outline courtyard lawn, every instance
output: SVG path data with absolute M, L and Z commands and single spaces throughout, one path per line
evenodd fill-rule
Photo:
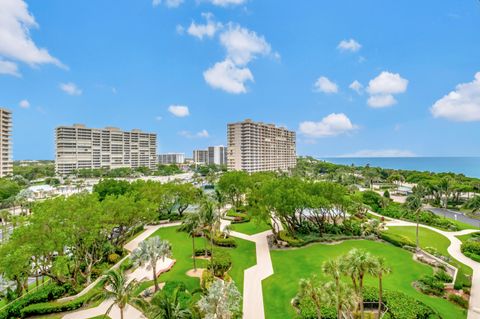
M 159 236 L 163 239 L 169 240 L 172 246 L 173 259 L 177 261 L 170 271 L 160 275 L 159 282 L 172 281 L 180 281 L 184 282 L 189 290 L 199 288 L 200 283 L 199 278 L 190 277 L 186 275 L 187 271 L 193 269 L 193 264 L 191 256 L 192 252 L 192 240 L 187 233 L 177 231 L 179 227 L 171 227 L 161 228 L 151 236 Z M 236 238 L 237 248 L 224 248 L 216 247 L 216 249 L 228 251 L 232 258 L 232 267 L 228 272 L 235 282 L 239 290 L 243 292 L 244 270 L 256 264 L 256 248 L 254 243 Z M 204 238 L 196 238 L 195 241 L 196 248 L 204 248 Z M 205 260 L 197 259 L 197 268 L 206 268 L 208 262 Z
M 263 221 L 251 220 L 250 222 L 244 223 L 235 224 L 231 224 L 230 228 L 235 231 L 243 233 L 248 235 L 252 235 L 266 231 L 271 229 L 272 228 Z
M 479 234 L 477 233 L 471 233 L 473 234 L 469 234 L 460 236 L 455 236 L 463 242 L 461 243 L 465 243 L 468 239 L 472 238 L 474 234 Z
M 412 283 L 424 275 L 432 274 L 432 267 L 414 261 L 410 252 L 386 243 L 363 240 L 351 240 L 338 244 L 333 245 L 317 244 L 297 249 L 271 251 L 274 273 L 275 274 L 263 281 L 263 290 L 266 318 L 271 319 L 277 318 L 296 317 L 290 302 L 298 290 L 298 283 L 301 278 L 307 278 L 314 274 L 324 277 L 321 268 L 323 262 L 327 260 L 344 254 L 354 248 L 364 249 L 377 256 L 382 256 L 386 258 L 388 264 L 392 269 L 392 273 L 384 277 L 384 288 L 388 290 L 401 291 L 421 301 L 435 309 L 446 319 L 453 319 L 466 318 L 466 311 L 444 299 L 425 295 L 412 288 Z M 368 277 L 366 281 L 367 286 L 377 286 L 376 278 Z
M 420 247 L 424 249 L 428 247 L 432 247 L 437 250 L 440 254 L 451 258 L 450 264 L 451 264 L 459 269 L 456 282 L 470 284 L 471 280 L 466 278 L 465 276 L 472 276 L 472 269 L 453 258 L 448 252 L 447 249 L 450 244 L 450 242 L 447 238 L 437 232 L 421 227 L 419 229 L 419 241 Z M 401 227 L 390 227 L 386 232 L 404 236 L 409 238 L 414 244 L 416 240 L 416 226 L 403 226 Z

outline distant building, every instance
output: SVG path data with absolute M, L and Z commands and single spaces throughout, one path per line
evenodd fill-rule
M 227 163 L 227 148 L 224 146 L 212 146 L 208 147 L 208 155 L 207 164 L 224 165 L 228 164 Z
M 0 107 L 0 177 L 12 175 L 13 171 L 12 143 L 11 141 L 12 127 L 12 113 L 8 110 Z
M 227 124 L 227 131 L 228 150 L 227 155 L 227 165 L 229 170 L 243 170 L 249 172 L 288 170 L 296 165 L 296 133 L 285 128 L 278 127 L 273 124 L 267 124 L 260 122 L 255 122 L 248 119 L 241 122 Z
M 117 128 L 109 127 L 102 129 L 97 129 L 87 128 L 83 125 L 77 124 L 72 126 L 61 126 L 56 128 L 56 147 L 55 166 L 57 174 L 65 175 L 81 169 L 98 169 L 102 168 L 109 169 L 122 168 L 126 167 L 130 168 L 147 167 L 155 170 L 157 162 L 156 149 L 157 139 L 157 135 L 153 133 L 146 133 L 139 130 L 123 131 Z
M 167 153 L 163 154 L 159 154 L 158 157 L 158 164 L 168 165 L 169 164 L 183 164 L 185 161 L 185 155 L 182 153 Z
M 193 162 L 197 164 L 207 164 L 208 160 L 208 150 L 194 150 L 193 153 Z

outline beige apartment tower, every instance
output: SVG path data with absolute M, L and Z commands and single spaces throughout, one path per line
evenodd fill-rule
M 228 124 L 227 133 L 228 146 L 227 147 L 227 165 L 229 170 L 243 170 L 247 172 L 272 171 L 286 171 L 292 168 L 296 165 L 296 133 L 285 128 L 278 127 L 273 124 L 267 124 L 260 122 L 255 122 L 248 119 L 241 122 Z
M 61 126 L 56 128 L 56 150 L 55 165 L 57 174 L 62 175 L 68 175 L 79 169 L 101 169 L 99 168 L 111 169 L 127 167 L 129 168 L 146 167 L 153 169 L 156 167 L 157 159 L 156 154 L 157 136 L 153 133 L 146 133 L 139 130 L 123 131 L 117 128 L 109 127 L 102 129 L 97 129 L 87 128 L 79 123 L 72 126 Z
M 12 175 L 13 171 L 12 146 L 11 136 L 12 132 L 12 115 L 11 111 L 0 107 L 0 177 L 3 177 Z

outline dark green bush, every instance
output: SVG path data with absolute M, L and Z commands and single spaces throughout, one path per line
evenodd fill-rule
M 232 237 L 222 238 L 224 237 L 214 237 L 213 242 L 216 246 L 225 247 L 236 247 L 237 245 L 235 239 Z
M 0 319 L 9 318 L 16 318 L 21 316 L 24 309 L 30 305 L 49 301 L 57 299 L 63 296 L 68 293 L 73 293 L 73 287 L 68 284 L 62 286 L 51 283 L 49 283 L 40 288 L 34 292 L 25 295 L 24 297 L 17 300 L 8 305 L 0 314 Z
M 444 293 L 444 283 L 436 278 L 435 276 L 425 276 L 423 277 L 417 281 L 418 287 L 423 293 L 430 295 L 442 296 Z
M 213 272 L 214 276 L 218 277 L 223 278 L 225 274 L 230 268 L 232 264 L 232 262 L 231 257 L 229 253 L 225 251 L 214 251 L 213 256 L 213 257 L 207 267 L 207 269 Z
M 434 275 L 435 278 L 444 283 L 451 283 L 453 279 L 452 277 L 443 270 L 438 270 Z
M 462 242 L 461 249 L 462 253 L 463 253 L 468 257 L 477 261 L 480 261 L 480 241 L 469 239 L 469 240 L 463 243 Z
M 280 240 L 286 242 L 289 246 L 296 247 L 303 246 L 304 244 L 302 240 L 297 239 L 293 237 L 285 230 L 282 230 L 278 232 L 279 241 Z
M 394 245 L 399 247 L 410 246 L 415 246 L 415 243 L 407 237 L 406 236 L 385 232 L 381 232 L 380 237 L 382 239 Z

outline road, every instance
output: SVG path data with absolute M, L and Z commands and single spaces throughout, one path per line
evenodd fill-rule
M 467 216 L 460 212 L 452 210 L 441 208 L 430 207 L 426 209 L 440 216 L 450 218 L 471 225 L 475 227 L 480 227 L 480 220 L 471 218 Z

